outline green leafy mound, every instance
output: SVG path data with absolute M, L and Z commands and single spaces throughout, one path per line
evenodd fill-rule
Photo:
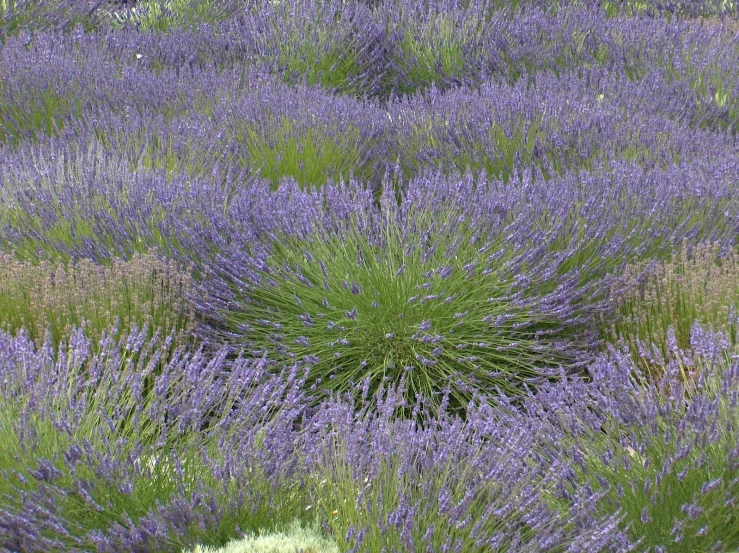
M 560 342 L 565 331 L 551 315 L 537 313 L 517 292 L 507 263 L 517 255 L 499 235 L 471 226 L 459 212 L 420 210 L 410 215 L 405 226 L 391 220 L 393 216 L 385 212 L 372 233 L 354 223 L 338 233 L 316 234 L 306 238 L 282 236 L 270 244 L 271 252 L 253 286 L 246 290 L 234 288 L 240 307 L 224 314 L 229 330 L 240 335 L 253 356 L 266 356 L 278 366 L 282 362 L 302 364 L 306 370 L 306 389 L 316 391 L 316 403 L 324 395 L 359 390 L 372 397 L 380 387 L 395 386 L 404 379 L 409 406 L 414 405 L 418 394 L 437 404 L 448 387 L 450 409 L 465 408 L 475 391 L 517 395 L 525 385 L 552 375 L 548 368 L 568 360 Z
M 312 528 L 302 528 L 296 519 L 286 531 L 269 534 L 262 534 L 258 536 L 248 536 L 241 540 L 233 540 L 223 548 L 217 549 L 201 546 L 197 547 L 189 553 L 293 553 L 297 551 L 301 553 L 338 553 L 339 549 L 335 543 L 326 539 L 320 535 L 320 525 L 316 525 Z

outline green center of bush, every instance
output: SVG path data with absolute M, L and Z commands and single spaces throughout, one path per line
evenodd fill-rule
M 352 224 L 341 232 L 319 233 L 307 238 L 284 236 L 271 244 L 271 255 L 254 286 L 237 292 L 241 309 L 225 314 L 231 330 L 237 330 L 253 356 L 264 356 L 277 362 L 298 363 L 309 369 L 305 387 L 317 395 L 359 390 L 367 378 L 369 399 L 381 385 L 395 387 L 403 379 L 409 409 L 414 407 L 418 393 L 437 406 L 446 387 L 450 390 L 449 409 L 465 408 L 475 390 L 493 394 L 499 389 L 508 394 L 520 393 L 522 382 L 541 375 L 540 368 L 562 356 L 540 338 L 550 334 L 556 323 L 529 311 L 512 301 L 512 277 L 506 273 L 505 264 L 513 255 L 500 238 L 472 227 L 458 212 L 415 212 L 403 226 L 387 214 L 372 233 Z

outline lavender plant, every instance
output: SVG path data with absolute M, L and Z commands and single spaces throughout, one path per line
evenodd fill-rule
M 369 166 L 361 167 L 362 154 L 359 150 L 360 132 L 356 127 L 349 126 L 341 130 L 341 134 L 322 129 L 316 125 L 302 129 L 292 121 L 283 117 L 267 122 L 264 134 L 250 126 L 236 124 L 234 140 L 248 152 L 248 162 L 259 176 L 271 182 L 273 187 L 277 187 L 280 180 L 290 177 L 294 178 L 301 187 L 309 188 L 313 187 L 318 188 L 326 184 L 329 178 L 348 180 L 350 176 L 350 170 L 356 167 L 360 177 L 367 178 Z
M 55 136 L 64 126 L 64 116 L 70 113 L 80 114 L 82 103 L 79 99 L 74 100 L 69 96 L 60 94 L 50 88 L 44 91 L 30 86 L 24 102 L 20 103 L 5 98 L 6 92 L 0 88 L 0 145 L 7 145 L 16 146 L 23 140 L 36 140 L 40 135 Z
M 402 373 L 408 374 L 410 393 L 433 394 L 434 388 L 458 371 L 470 371 L 474 377 L 463 375 L 460 380 L 490 389 L 499 384 L 509 391 L 515 382 L 539 375 L 535 367 L 544 356 L 536 350 L 534 338 L 512 330 L 528 321 L 523 310 L 515 311 L 506 299 L 506 286 L 492 270 L 483 276 L 476 268 L 485 259 L 475 249 L 497 251 L 496 243 L 474 243 L 470 229 L 462 229 L 449 217 L 436 219 L 440 230 L 431 234 L 431 214 L 414 221 L 418 229 L 403 236 L 391 221 L 384 224 L 382 244 L 373 244 L 355 228 L 335 238 L 326 235 L 305 241 L 290 241 L 284 237 L 272 243 L 272 254 L 262 275 L 263 283 L 247 293 L 240 310 L 225 315 L 232 326 L 249 325 L 243 336 L 255 355 L 284 353 L 309 365 L 311 388 L 343 391 L 365 375 L 371 375 L 373 388 L 384 380 L 396 381 Z M 498 337 L 489 336 L 493 322 L 506 322 Z M 460 266 L 444 262 L 453 258 Z M 506 263 L 505 253 L 499 261 Z
M 253 355 L 302 363 L 307 368 L 307 384 L 315 399 L 328 392 L 344 393 L 369 376 L 372 391 L 385 381 L 396 382 L 405 374 L 411 400 L 417 393 L 429 397 L 438 396 L 441 386 L 453 382 L 453 408 L 462 408 L 468 403 L 470 390 L 517 392 L 526 381 L 531 384 L 550 375 L 547 366 L 572 363 L 589 349 L 585 297 L 595 299 L 597 266 L 582 266 L 575 274 L 568 267 L 583 245 L 572 243 L 559 253 L 533 249 L 534 234 L 510 239 L 500 220 L 489 220 L 495 197 L 475 198 L 471 181 L 417 180 L 399 205 L 393 192 L 383 195 L 382 207 L 350 212 L 326 226 L 314 221 L 306 230 L 275 227 L 264 246 L 253 245 L 246 251 L 248 262 L 234 258 L 230 265 L 242 264 L 244 275 L 221 278 L 230 285 L 230 299 L 219 311 L 222 335 L 245 345 Z M 535 233 L 540 210 L 515 214 L 505 228 L 529 228 Z M 326 199 L 337 192 L 325 191 Z
M 668 357 L 666 374 L 657 382 L 636 378 L 636 365 L 626 349 L 612 349 L 591 367 L 592 383 L 572 382 L 540 394 L 530 405 L 527 415 L 551 421 L 555 428 L 550 438 L 552 446 L 559 451 L 564 449 L 575 463 L 571 482 L 587 483 L 604 494 L 593 510 L 595 518 L 618 511 L 624 515 L 621 525 L 633 542 L 652 551 L 732 551 L 739 546 L 736 519 L 737 484 L 736 399 L 737 360 L 736 349 L 730 346 L 726 335 L 708 332 L 696 325 L 690 351 L 681 350 L 673 343 Z M 574 505 L 568 483 L 563 481 L 554 496 L 566 509 Z M 697 379 L 686 380 L 684 376 L 688 365 L 699 367 Z
M 195 25 L 206 20 L 213 21 L 215 8 L 211 1 L 193 3 L 188 0 L 167 0 L 166 2 L 157 0 L 139 2 L 134 6 L 112 11 L 103 11 L 103 17 L 107 16 L 110 25 L 114 30 L 126 24 L 133 25 L 138 29 L 145 31 L 155 30 L 165 32 L 172 27 L 184 27 L 188 25 Z
M 306 428 L 306 461 L 311 477 L 311 507 L 324 514 L 324 529 L 352 551 L 376 551 L 386 548 L 400 552 L 425 551 L 485 551 L 491 548 L 502 551 L 603 551 L 619 546 L 630 551 L 629 540 L 617 529 L 618 516 L 594 520 L 587 510 L 599 497 L 586 487 L 574 493 L 582 508 L 563 514 L 547 506 L 547 490 L 568 475 L 569 466 L 538 456 L 539 424 L 535 419 L 496 418 L 486 399 L 472 402 L 470 416 L 465 423 L 447 412 L 450 390 L 446 388 L 440 407 L 430 407 L 420 396 L 416 399 L 414 412 L 426 412 L 427 425 L 394 419 L 393 414 L 405 402 L 404 377 L 398 386 L 380 387 L 373 401 L 368 400 L 369 378 L 363 382 L 361 404 L 332 400 L 324 403 Z
M 262 364 L 241 358 L 228 362 L 225 349 L 213 357 L 180 349 L 170 356 L 163 355 L 174 337 L 146 339 L 146 332 L 135 329 L 122 337 L 113 329 L 104 336 L 96 353 L 82 331 L 74 331 L 55 354 L 48 342 L 38 349 L 26 337 L 0 334 L 0 383 L 0 470 L 5 476 L 0 484 L 0 549 L 31 552 L 63 549 L 67 551 L 179 551 L 199 543 L 220 546 L 239 536 L 240 531 L 253 532 L 281 527 L 298 518 L 307 524 L 304 498 L 294 493 L 305 479 L 294 457 L 298 442 L 291 421 L 303 404 L 295 371 L 279 376 L 267 376 Z M 153 388 L 144 383 L 159 368 Z
M 296 5 L 289 2 L 276 2 L 271 4 L 260 18 L 262 32 L 259 38 L 266 65 L 286 82 L 293 84 L 319 85 L 327 90 L 360 97 L 375 93 L 376 82 L 385 57 L 384 29 L 373 21 L 366 8 L 361 3 L 353 2 L 346 4 L 340 0 L 318 0 L 301 3 L 300 9 L 296 10 Z
M 486 2 L 473 2 L 466 6 L 451 2 L 418 3 L 406 2 L 386 2 L 372 13 L 387 29 L 385 37 L 388 60 L 383 72 L 383 86 L 378 95 L 384 99 L 390 99 L 397 96 L 401 97 L 433 87 L 444 90 L 462 85 L 474 86 L 493 71 L 499 70 L 497 51 L 491 51 L 488 39 L 493 38 L 503 25 L 502 17 L 485 18 Z M 496 40 L 496 47 L 502 41 Z
M 97 28 L 96 22 L 89 17 L 89 7 L 80 2 L 65 0 L 1 0 L 0 5 L 0 45 L 4 45 L 7 40 L 11 37 L 31 34 L 35 32 L 51 30 L 58 30 L 66 32 L 80 27 L 86 31 L 92 31 Z

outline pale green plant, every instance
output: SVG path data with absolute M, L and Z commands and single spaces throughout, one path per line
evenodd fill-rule
M 321 533 L 320 525 L 317 520 L 310 528 L 304 528 L 299 520 L 295 520 L 284 531 L 271 533 L 262 533 L 258 535 L 249 535 L 240 540 L 234 540 L 222 548 L 215 548 L 201 545 L 189 551 L 191 553 L 296 553 L 340 553 L 336 543 L 324 537 Z

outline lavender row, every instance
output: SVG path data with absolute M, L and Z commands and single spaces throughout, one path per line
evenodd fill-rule
M 498 386 L 514 390 L 550 377 L 545 367 L 564 363 L 574 370 L 586 364 L 598 341 L 595 321 L 613 308 L 605 292 L 623 285 L 618 275 L 628 262 L 666 256 L 683 239 L 690 245 L 713 240 L 728 248 L 736 245 L 739 211 L 736 186 L 737 160 L 732 154 L 653 168 L 613 159 L 585 171 L 547 178 L 539 171 L 521 171 L 509 182 L 430 172 L 412 179 L 401 191 L 395 189 L 388 171 L 379 198 L 358 180 L 307 191 L 288 179 L 274 191 L 268 181 L 245 177 L 226 165 L 207 178 L 168 177 L 164 172 L 135 168 L 97 143 L 85 151 L 58 146 L 33 157 L 33 148 L 6 165 L 2 177 L 2 249 L 24 259 L 83 258 L 105 263 L 153 249 L 186 267 L 192 265 L 198 285 L 190 298 L 201 322 L 200 335 L 245 347 L 255 356 L 268 355 L 271 362 L 286 358 L 314 368 L 315 400 L 323 388 L 343 390 L 375 355 L 396 382 L 409 366 L 425 374 L 439 361 L 445 378 L 455 376 L 450 368 L 467 363 L 491 390 Z M 458 255 L 460 267 L 444 270 L 443 259 Z M 334 369 L 340 356 L 348 376 L 336 380 Z M 411 266 L 402 286 L 397 283 L 407 260 Z M 464 407 L 466 397 L 460 394 L 457 407 Z M 485 375 L 496 368 L 493 382 Z M 504 338 L 485 339 L 491 332 Z M 397 250 L 404 255 L 382 257 Z M 337 239 L 341 247 L 326 247 Z M 387 357 L 387 347 L 399 353 Z
M 25 31 L 71 31 L 78 25 L 89 31 L 129 25 L 135 29 L 166 31 L 176 28 L 209 26 L 231 20 L 244 12 L 253 13 L 264 7 L 264 2 L 244 2 L 229 0 L 213 0 L 204 5 L 196 2 L 139 2 L 138 10 L 133 10 L 124 2 L 89 2 L 85 4 L 68 0 L 45 0 L 41 2 L 30 0 L 10 0 L 3 5 L 0 22 L 0 41 Z M 579 0 L 574 6 L 597 10 L 603 10 L 608 17 L 633 16 L 672 19 L 681 18 L 737 16 L 737 7 L 735 3 L 721 0 L 678 0 L 667 2 L 648 0 L 641 2 L 617 2 L 613 0 Z M 445 11 L 481 7 L 483 15 L 498 11 L 511 15 L 521 11 L 536 9 L 555 14 L 566 10 L 570 5 L 559 0 L 485 0 L 474 2 L 467 0 L 460 2 L 444 0 L 426 4 L 436 11 Z M 398 1 L 360 0 L 357 4 L 370 9 L 397 10 Z M 350 2 L 343 1 L 341 7 Z M 271 6 L 280 4 L 272 1 Z
M 695 90 L 704 105 L 712 99 L 731 112 L 731 125 L 736 123 L 737 60 L 735 26 L 729 19 L 723 25 L 685 19 L 609 18 L 605 10 L 591 7 L 577 7 L 553 13 L 531 6 L 507 18 L 505 10 L 494 11 L 488 1 L 470 2 L 468 6 L 446 1 L 425 8 L 423 3 L 387 3 L 371 9 L 360 2 L 302 2 L 298 10 L 292 2 L 251 4 L 221 24 L 164 33 L 141 32 L 133 27 L 109 32 L 84 33 L 81 27 L 72 33 L 50 32 L 9 38 L 1 51 L 9 83 L 46 64 L 71 68 L 75 62 L 92 64 L 87 76 L 139 65 L 158 73 L 168 69 L 185 75 L 211 68 L 222 70 L 245 66 L 266 71 L 291 84 L 305 82 L 333 91 L 385 101 L 396 95 L 406 95 L 435 86 L 442 91 L 462 85 L 475 86 L 488 79 L 511 83 L 523 78 L 530 79 L 543 70 L 560 73 L 597 67 L 638 81 L 655 69 L 666 70 L 673 81 Z
M 294 179 L 288 179 L 275 191 L 269 182 L 219 162 L 209 176 L 167 175 L 164 169 L 150 170 L 140 164 L 131 171 L 130 161 L 97 142 L 73 148 L 53 142 L 43 147 L 29 146 L 14 152 L 4 150 L 2 181 L 3 250 L 16 250 L 21 258 L 54 253 L 103 261 L 116 256 L 127 257 L 142 248 L 153 247 L 178 257 L 201 261 L 277 232 L 309 234 L 315 228 L 375 209 L 376 201 L 363 183 L 354 179 L 342 185 L 327 185 L 324 190 L 303 190 Z M 637 256 L 650 249 L 635 238 L 660 237 L 678 242 L 684 237 L 694 240 L 730 240 L 736 228 L 736 159 L 730 149 L 724 154 L 717 148 L 712 154 L 661 167 L 646 168 L 635 162 L 607 158 L 591 171 L 544 178 L 541 171 L 522 171 L 508 183 L 498 178 L 484 181 L 434 171 L 411 180 L 402 190 L 408 197 L 421 196 L 432 202 L 434 186 L 459 189 L 460 209 L 478 210 L 485 204 L 488 218 L 518 223 L 520 233 L 509 236 L 517 244 L 526 244 L 542 225 L 566 225 L 566 214 L 577 214 L 588 226 L 585 237 L 610 235 L 618 230 L 635 239 L 628 245 L 643 247 L 632 251 Z M 385 196 L 396 193 L 390 181 L 399 170 L 387 172 Z M 634 224 L 642 233 L 631 231 Z
M 736 547 L 737 454 L 735 436 L 737 363 L 725 337 L 696 328 L 693 350 L 671 352 L 667 377 L 648 388 L 633 382 L 634 366 L 627 354 L 614 350 L 591 365 L 592 382 L 576 380 L 543 387 L 521 406 L 499 406 L 493 412 L 478 394 L 466 422 L 416 402 L 414 411 L 433 414 L 426 425 L 396 418 L 397 409 L 403 406 L 403 383 L 378 390 L 375 409 L 369 409 L 366 385 L 362 402 L 334 398 L 315 409 L 307 409 L 300 370 L 285 367 L 280 378 L 267 374 L 261 362 L 177 351 L 171 358 L 161 358 L 158 338 L 147 343 L 137 332 L 118 337 L 114 328 L 94 355 L 84 334 L 76 331 L 56 356 L 21 336 L 0 335 L 3 432 L 0 465 L 4 471 L 0 545 L 6 551 L 88 551 L 173 551 L 199 543 L 222 544 L 240 533 L 295 517 L 309 523 L 314 513 L 328 535 L 352 551 L 376 551 L 382 544 L 403 551 L 476 551 L 491 547 L 514 551 L 633 551 L 646 546 L 659 550 L 724 550 Z M 690 358 L 702 368 L 698 380 L 686 382 L 679 367 Z M 161 368 L 147 388 L 152 366 Z
M 184 173 L 191 177 L 210 176 L 217 166 L 248 170 L 249 176 L 267 178 L 275 187 L 283 178 L 292 177 L 305 187 L 321 187 L 328 181 L 348 180 L 350 174 L 378 192 L 384 171 L 399 164 L 403 182 L 429 168 L 442 168 L 449 173 L 471 169 L 474 174 L 507 180 L 520 168 L 534 166 L 550 174 L 589 169 L 610 156 L 635 161 L 646 167 L 666 167 L 675 162 L 730 156 L 737 150 L 732 136 L 719 129 L 698 129 L 696 122 L 717 121 L 719 107 L 694 109 L 699 99 L 688 87 L 672 84 L 664 71 L 654 71 L 637 83 L 595 68 L 580 75 L 541 73 L 533 85 L 519 81 L 513 86 L 486 81 L 478 89 L 438 90 L 381 105 L 375 101 L 330 96 L 317 87 L 288 87 L 263 74 L 236 70 L 218 73 L 204 71 L 191 81 L 169 71 L 157 77 L 146 70 L 129 68 L 117 75 L 112 68 L 63 70 L 38 67 L 38 75 L 19 82 L 11 108 L 6 113 L 5 133 L 17 147 L 0 149 L 4 165 L 24 164 L 32 149 L 42 156 L 60 148 L 87 147 L 94 139 L 127 160 L 130 167 L 165 169 L 171 174 Z M 77 99 L 73 105 L 62 99 L 72 91 Z

